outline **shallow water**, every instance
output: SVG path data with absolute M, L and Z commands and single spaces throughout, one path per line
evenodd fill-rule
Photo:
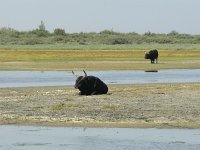
M 103 80 L 105 83 L 110 84 L 131 84 L 138 83 L 136 84 L 145 83 L 177 83 L 196 82 L 200 82 L 200 69 L 172 69 L 170 70 L 160 70 L 157 72 L 133 71 L 135 70 L 121 71 L 87 71 L 87 74 L 90 75 L 96 76 Z M 57 86 L 70 85 L 74 85 L 75 81 L 75 77 L 72 75 L 71 71 L 0 71 L 0 87 L 18 87 L 41 86 Z M 79 71 L 80 72 L 75 72 L 83 76 L 83 72 Z
M 46 149 L 51 150 L 102 150 L 135 150 L 133 149 L 142 150 L 196 150 L 200 149 L 200 129 L 142 129 L 120 128 L 80 128 L 48 127 L 24 126 L 14 126 L 4 125 L 0 127 L 0 134 L 1 138 L 0 143 L 0 149 L 3 150 L 42 150 Z

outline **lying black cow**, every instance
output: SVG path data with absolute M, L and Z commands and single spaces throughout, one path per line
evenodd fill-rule
M 155 60 L 157 64 L 158 62 L 158 51 L 156 49 L 152 49 L 154 50 L 150 50 L 147 54 L 145 51 L 145 59 L 150 59 L 152 64 L 155 63 Z
M 87 76 L 86 72 L 83 69 L 83 73 L 84 71 L 85 76 L 78 76 L 72 71 L 73 74 L 77 77 L 75 85 L 76 90 L 77 89 L 79 89 L 79 95 L 91 95 L 106 94 L 108 92 L 108 88 L 106 84 L 101 80 L 97 77 L 93 76 Z

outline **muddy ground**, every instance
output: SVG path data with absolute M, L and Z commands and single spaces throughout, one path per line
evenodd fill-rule
M 127 85 L 109 85 L 109 92 L 105 95 L 83 96 L 78 96 L 78 91 L 71 86 L 61 87 L 40 87 L 18 88 L 0 88 L 0 124 L 10 124 L 33 125 L 65 126 L 97 127 L 141 127 L 174 128 L 179 127 L 200 128 L 200 83 L 187 83 L 183 84 L 149 84 Z

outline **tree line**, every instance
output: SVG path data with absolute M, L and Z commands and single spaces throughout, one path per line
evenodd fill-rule
M 92 32 L 86 33 L 82 32 L 78 33 L 67 33 L 64 29 L 60 28 L 56 28 L 53 32 L 49 32 L 46 28 L 43 22 L 37 27 L 39 28 L 37 28 L 30 31 L 18 31 L 14 29 L 7 27 L 1 27 L 0 30 L 0 45 L 26 45 L 49 44 L 55 44 L 59 43 L 70 44 L 89 45 L 96 44 L 96 45 L 101 44 L 109 45 L 126 44 L 146 44 L 150 43 L 167 44 L 199 44 L 200 42 L 200 35 L 182 34 L 175 31 L 171 31 L 171 32 L 166 34 L 164 33 L 153 33 L 149 31 L 143 34 L 140 34 L 133 32 L 126 33 L 116 32 L 112 30 L 104 30 L 100 32 Z

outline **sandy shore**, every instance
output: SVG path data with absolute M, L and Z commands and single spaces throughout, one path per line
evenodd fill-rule
M 189 128 L 200 128 L 200 83 L 186 83 L 184 84 L 151 84 L 129 85 L 109 85 L 109 93 L 105 95 L 87 96 L 78 96 L 78 91 L 71 86 L 61 87 L 40 87 L 18 88 L 0 88 L 0 124 L 38 125 L 59 126 L 69 126 L 92 127 L 137 127 L 141 128 L 145 127 L 168 128 L 186 127 Z

